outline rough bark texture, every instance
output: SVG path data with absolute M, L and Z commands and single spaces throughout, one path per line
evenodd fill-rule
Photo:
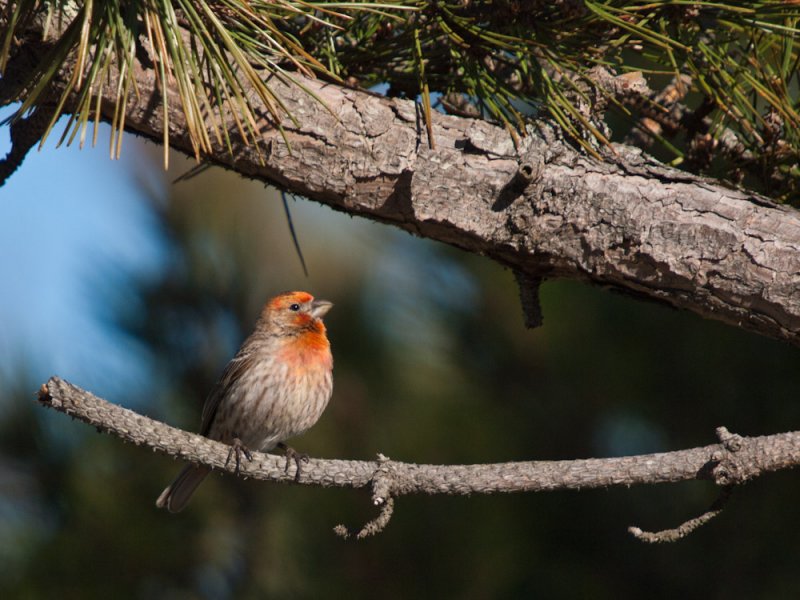
M 719 514 L 732 488 L 764 473 L 794 467 L 800 464 L 800 431 L 753 438 L 734 435 L 721 426 L 716 432 L 720 443 L 699 448 L 663 453 L 615 458 L 554 461 L 532 461 L 474 465 L 423 465 L 397 462 L 381 455 L 374 461 L 357 461 L 310 459 L 298 474 L 285 457 L 254 452 L 252 461 L 242 461 L 239 474 L 254 479 L 331 487 L 371 488 L 373 504 L 381 509 L 378 516 L 353 533 L 341 524 L 334 529 L 339 536 L 362 538 L 380 532 L 391 519 L 395 497 L 415 493 L 460 495 L 561 490 L 662 483 L 699 479 L 710 480 L 723 487 L 723 495 L 711 510 L 675 529 L 652 533 L 633 526 L 628 530 L 640 540 L 652 543 L 678 540 Z M 228 462 L 230 446 L 174 428 L 103 400 L 84 390 L 54 376 L 39 390 L 39 402 L 134 444 L 147 446 L 158 452 L 220 470 L 236 472 L 235 460 Z
M 653 543 L 679 540 L 719 514 L 734 487 L 766 472 L 791 468 L 800 464 L 800 431 L 752 438 L 736 435 L 721 426 L 716 433 L 721 443 L 700 448 L 617 458 L 551 461 L 532 461 L 477 465 L 421 465 L 398 462 L 381 455 L 374 461 L 309 459 L 298 474 L 287 458 L 254 452 L 252 461 L 243 461 L 239 467 L 241 476 L 261 480 L 329 487 L 371 488 L 373 504 L 379 508 L 379 515 L 355 532 L 340 524 L 333 529 L 340 536 L 361 538 L 381 532 L 391 518 L 396 497 L 408 494 L 482 494 L 560 490 L 661 483 L 699 479 L 710 480 L 724 488 L 720 498 L 709 511 L 673 529 L 659 532 L 648 532 L 632 526 L 628 531 L 641 541 Z M 134 444 L 147 446 L 157 452 L 235 474 L 237 467 L 229 458 L 229 446 L 158 422 L 106 401 L 56 376 L 39 389 L 40 403 Z
M 722 486 L 739 484 L 767 472 L 790 468 L 800 464 L 800 431 L 753 438 L 737 436 L 720 427 L 717 432 L 720 443 L 698 448 L 664 453 L 614 458 L 555 461 L 531 461 L 476 465 L 422 465 L 397 462 L 381 456 L 377 461 L 354 461 L 311 459 L 304 467 L 297 483 L 327 487 L 381 487 L 381 499 L 413 493 L 465 495 L 476 493 L 489 493 L 575 489 L 662 483 L 699 479 L 711 480 Z M 169 426 L 108 402 L 58 377 L 53 377 L 40 390 L 39 399 L 41 403 L 137 445 L 145 445 L 158 452 L 234 473 L 235 464 L 226 464 L 230 446 Z M 285 482 L 295 482 L 294 467 L 287 470 L 284 457 L 253 452 L 253 462 L 242 461 L 240 475 L 256 479 Z
M 209 160 L 347 212 L 383 222 L 490 257 L 518 272 L 520 282 L 556 277 L 580 279 L 672 305 L 795 344 L 800 343 L 800 216 L 792 209 L 774 205 L 766 199 L 663 166 L 630 147 L 619 146 L 601 162 L 581 154 L 561 138 L 555 128 L 543 122 L 532 127 L 518 149 L 504 129 L 479 120 L 434 114 L 435 151 L 430 149 L 413 103 L 303 79 L 327 104 L 327 110 L 297 87 L 289 87 L 273 79 L 270 84 L 300 125 L 284 120 L 286 140 L 264 117 L 260 152 L 239 142 L 231 155 L 220 146 Z M 141 66 L 137 73 L 139 95 L 129 97 L 126 129 L 159 141 L 164 136 L 153 70 Z M 192 154 L 182 115 L 173 93 L 168 134 L 173 148 Z M 17 63 L 21 70 L 46 45 L 32 36 L 23 40 Z M 111 118 L 113 81 L 105 87 L 104 118 Z M 4 79 L 13 85 L 14 63 Z

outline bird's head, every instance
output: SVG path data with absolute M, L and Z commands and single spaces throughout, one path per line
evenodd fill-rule
M 315 299 L 311 294 L 301 291 L 293 291 L 279 294 L 267 302 L 262 312 L 261 319 L 269 328 L 291 332 L 296 332 L 309 330 L 324 333 L 325 329 L 321 318 L 329 311 L 333 304 L 327 300 Z

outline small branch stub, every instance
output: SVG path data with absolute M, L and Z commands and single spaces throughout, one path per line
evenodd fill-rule
M 540 159 L 531 161 L 525 160 L 520 162 L 516 171 L 510 180 L 503 187 L 497 197 L 492 207 L 492 211 L 499 212 L 508 208 L 515 200 L 523 195 L 527 187 L 540 179 L 544 168 L 544 162 Z
M 513 180 L 515 183 L 524 187 L 538 179 L 541 175 L 543 167 L 542 162 L 532 162 L 524 161 L 519 164 L 518 169 Z
M 714 431 L 720 441 L 729 452 L 736 452 L 742 448 L 742 436 L 732 433 L 724 426 L 720 426 Z
M 524 319 L 524 324 L 526 328 L 531 329 L 539 327 L 543 324 L 543 317 L 539 295 L 542 282 L 542 278 L 531 276 L 517 269 L 514 273 L 518 287 Z

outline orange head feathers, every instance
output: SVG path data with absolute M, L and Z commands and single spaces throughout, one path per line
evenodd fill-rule
M 294 291 L 281 293 L 270 300 L 265 306 L 261 314 L 260 324 L 270 330 L 285 333 L 315 332 L 324 335 L 325 327 L 321 318 L 329 311 L 333 304 L 325 300 L 316 300 L 311 294 L 301 291 Z

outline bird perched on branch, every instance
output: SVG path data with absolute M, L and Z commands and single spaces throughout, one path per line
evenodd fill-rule
M 250 449 L 266 452 L 280 445 L 287 450 L 287 460 L 297 455 L 283 444 L 284 440 L 303 433 L 317 422 L 326 407 L 332 392 L 332 356 L 322 317 L 333 307 L 331 302 L 316 299 L 309 293 L 296 291 L 279 294 L 266 303 L 253 331 L 227 366 L 204 404 L 200 434 L 230 445 L 238 466 L 241 453 L 250 458 Z M 196 488 L 211 471 L 209 467 L 189 464 L 157 499 L 156 505 L 177 513 L 185 507 Z

